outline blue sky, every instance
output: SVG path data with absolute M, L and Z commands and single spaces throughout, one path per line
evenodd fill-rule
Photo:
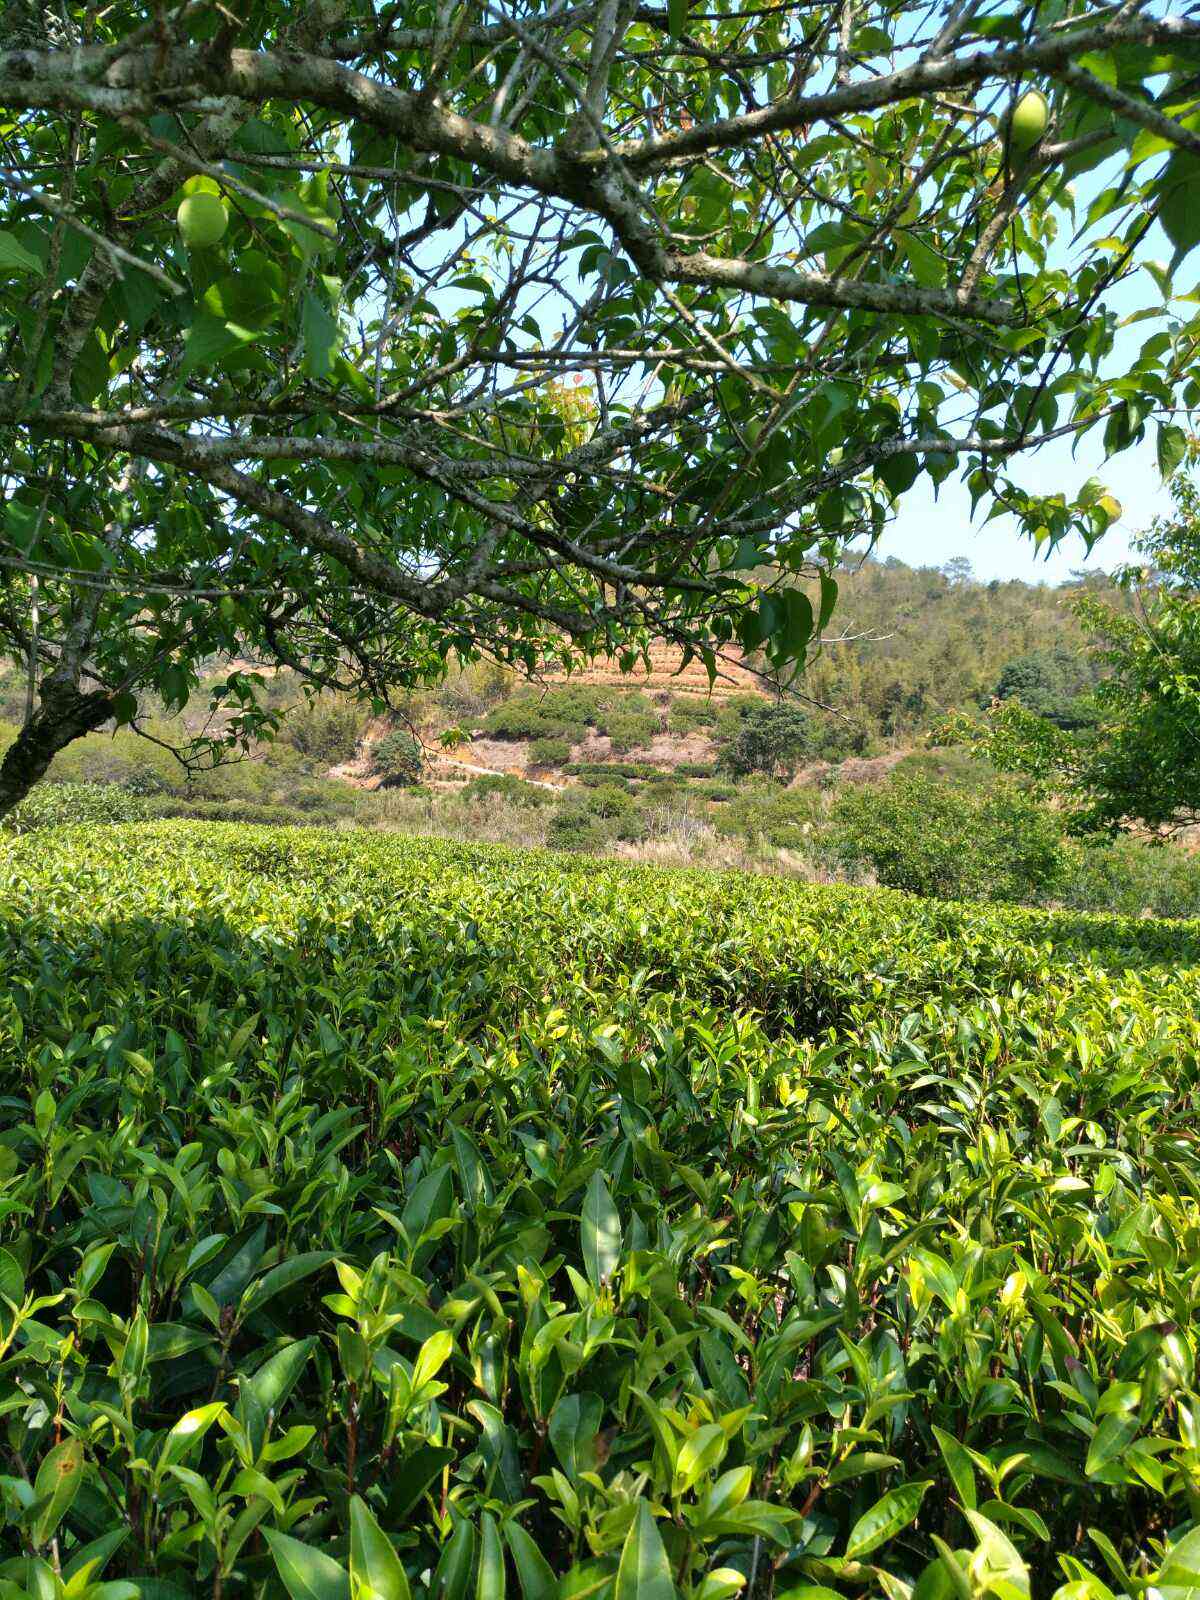
M 1098 429 L 1095 437 L 1083 440 L 1073 458 L 1070 440 L 1058 440 L 1012 469 L 1014 478 L 1028 488 L 1059 487 L 1070 492 L 1096 474 L 1123 505 L 1123 515 L 1088 556 L 1083 541 L 1074 537 L 1049 554 L 1039 554 L 1008 518 L 983 524 L 983 508 L 973 524 L 969 495 L 963 484 L 952 478 L 942 485 L 935 501 L 929 479 L 921 477 L 905 497 L 900 512 L 876 550 L 879 557 L 894 556 L 912 565 L 941 566 L 956 556 L 966 556 L 980 579 L 1019 578 L 1032 582 L 1058 583 L 1068 578 L 1073 570 L 1110 569 L 1128 558 L 1131 538 L 1157 514 L 1170 508 L 1170 497 L 1159 481 L 1152 429 L 1140 445 L 1104 462 Z
M 1008 469 L 1015 481 L 1030 490 L 1075 492 L 1091 476 L 1098 477 L 1122 505 L 1123 514 L 1089 555 L 1082 540 L 1074 537 L 1053 551 L 1039 553 L 1029 539 L 1018 533 L 1012 519 L 1000 518 L 984 525 L 985 506 L 973 521 L 969 493 L 954 477 L 943 484 L 935 501 L 932 483 L 923 475 L 904 498 L 895 521 L 876 552 L 882 557 L 892 555 L 913 565 L 940 566 L 957 556 L 967 557 L 981 580 L 1017 578 L 1032 582 L 1060 583 L 1077 570 L 1107 570 L 1122 564 L 1131 554 L 1131 540 L 1157 515 L 1169 511 L 1172 499 L 1161 481 L 1156 462 L 1156 426 L 1151 422 L 1141 443 L 1106 461 L 1099 427 L 1078 442 L 1065 438 L 1052 442 L 1037 454 L 1014 461 Z M 1139 270 L 1115 286 L 1104 302 L 1123 317 L 1163 301 L 1149 273 Z M 1114 161 L 1087 175 L 1076 192 L 1079 216 L 1096 192 L 1117 179 L 1122 164 Z M 1119 363 L 1123 346 L 1134 354 L 1144 339 L 1165 324 L 1154 321 L 1135 324 L 1119 334 L 1111 365 Z M 1169 259 L 1172 248 L 1156 224 L 1146 238 L 1138 257 Z M 1177 273 L 1175 288 L 1181 293 L 1191 285 Z

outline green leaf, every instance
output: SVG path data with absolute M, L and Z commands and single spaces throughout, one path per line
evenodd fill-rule
M 476 1600 L 505 1600 L 505 1573 L 504 1554 L 495 1518 L 491 1513 L 483 1512 L 480 1521 L 480 1550 L 476 1589 Z
M 676 1590 L 662 1537 L 646 1500 L 638 1499 L 637 1512 L 625 1540 L 620 1557 L 613 1596 L 613 1600 L 674 1600 Z
M 512 1503 L 520 1499 L 523 1491 L 523 1477 L 513 1431 L 505 1422 L 501 1413 L 490 1403 L 475 1399 L 468 1404 L 467 1410 L 479 1420 L 482 1431 L 479 1448 L 488 1468 L 493 1493 Z
M 251 1284 L 244 1293 L 239 1308 L 239 1318 L 243 1320 L 258 1310 L 281 1292 L 323 1268 L 335 1259 L 334 1251 L 314 1251 L 289 1257 Z
M 932 1429 L 960 1503 L 965 1508 L 975 1509 L 977 1502 L 974 1468 L 967 1450 L 956 1438 L 934 1425 Z
M 43 277 L 45 269 L 41 261 L 21 244 L 13 234 L 4 230 L 0 230 L 0 273 L 25 273 Z
M 350 1575 L 352 1583 L 370 1590 L 378 1600 L 410 1600 L 410 1588 L 401 1561 L 364 1500 L 355 1494 L 350 1501 L 351 1546 L 350 1551 Z
M 293 1600 L 350 1600 L 350 1580 L 347 1571 L 329 1556 L 302 1543 L 291 1536 L 264 1528 L 263 1534 L 268 1544 L 281 1580 Z
M 1188 452 L 1188 438 L 1183 429 L 1174 424 L 1162 423 L 1158 427 L 1157 446 L 1157 462 L 1160 475 L 1164 482 L 1170 479 L 1178 468 L 1186 459 Z
M 304 352 L 303 363 L 305 371 L 312 377 L 320 379 L 328 376 L 340 343 L 340 334 L 336 321 L 332 318 L 319 297 L 311 290 L 305 293 L 301 311 L 301 332 Z
M 443 1330 L 432 1336 L 422 1344 L 413 1367 L 412 1386 L 414 1393 L 434 1378 L 448 1359 L 453 1350 L 453 1338 L 449 1331 Z
M 476 1536 L 474 1527 L 466 1518 L 462 1518 L 444 1547 L 430 1585 L 430 1600 L 463 1600 L 468 1591 L 475 1550 Z
M 1117 1412 L 1104 1415 L 1091 1440 L 1085 1464 L 1085 1471 L 1088 1477 L 1093 1477 L 1119 1458 L 1137 1435 L 1139 1426 L 1137 1417 Z
M 205 1406 L 189 1411 L 174 1424 L 167 1437 L 158 1460 L 156 1469 L 160 1474 L 168 1467 L 184 1460 L 193 1447 L 201 1441 L 213 1423 L 225 1409 L 224 1402 L 212 1402 Z
M 619 1262 L 622 1242 L 620 1219 L 603 1174 L 598 1169 L 592 1176 L 587 1187 L 581 1218 L 581 1243 L 585 1270 L 592 1285 L 598 1287 L 613 1275 Z
M 858 1560 L 878 1548 L 915 1520 L 925 1494 L 931 1485 L 932 1480 L 921 1480 L 905 1484 L 887 1493 L 855 1523 L 848 1540 L 845 1554 L 847 1560 Z
M 252 1388 L 256 1399 L 264 1412 L 278 1411 L 294 1387 L 318 1342 L 314 1336 L 292 1342 L 268 1359 L 250 1378 L 242 1380 L 242 1386 Z
M 1029 1597 L 1030 1581 L 1028 1570 L 1020 1554 L 1000 1529 L 978 1512 L 967 1509 L 964 1513 L 979 1541 L 979 1547 L 971 1559 L 969 1569 L 978 1586 L 978 1592 L 1000 1594 L 1011 1600 L 1016 1596 Z
M 44 1545 L 52 1537 L 75 1498 L 81 1483 L 84 1459 L 83 1443 L 78 1439 L 70 1438 L 53 1447 L 44 1458 L 39 1468 L 34 1487 L 36 1500 L 46 1499 L 47 1503 L 38 1515 L 31 1531 L 35 1546 Z
M 513 1560 L 522 1594 L 522 1600 L 555 1600 L 558 1586 L 553 1572 L 532 1536 L 516 1520 L 507 1520 L 503 1526 L 503 1533 Z
M 1200 239 L 1200 208 L 1195 204 L 1196 186 L 1200 176 L 1200 159 L 1186 151 L 1176 149 L 1155 186 L 1161 196 L 1157 218 L 1175 249 L 1173 268 Z
M 185 341 L 183 358 L 179 372 L 184 378 L 193 372 L 210 368 L 231 354 L 253 343 L 257 336 L 254 330 L 224 320 L 206 312 L 198 317 L 189 329 Z
M 594 1442 L 599 1432 L 603 1416 L 603 1403 L 597 1394 L 586 1392 L 561 1397 L 550 1414 L 548 1429 L 550 1441 L 564 1471 L 573 1482 L 577 1480 L 581 1472 L 592 1469 L 595 1464 Z
M 670 36 L 674 38 L 681 37 L 686 26 L 688 0 L 668 0 L 668 27 Z

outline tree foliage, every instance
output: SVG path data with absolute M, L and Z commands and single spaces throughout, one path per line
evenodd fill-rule
M 1094 693 L 1095 721 L 1077 729 L 1014 699 L 998 702 L 975 737 L 1002 769 L 1026 773 L 1067 796 L 1077 829 L 1113 831 L 1134 825 L 1168 832 L 1200 820 L 1200 489 L 1193 478 L 1181 475 L 1174 483 L 1175 515 L 1157 520 L 1138 543 L 1144 562 L 1127 568 L 1119 577 L 1129 604 L 1118 605 L 1095 594 L 1083 594 L 1076 603 L 1099 677 Z
M 764 650 L 775 665 L 800 661 L 836 599 L 827 581 L 814 607 L 795 580 L 827 566 L 851 536 L 879 534 L 897 499 L 921 477 L 963 476 L 977 505 L 1013 513 L 1038 540 L 1100 536 L 1117 509 L 1100 484 L 1034 495 L 1008 479 L 1008 462 L 1052 436 L 1101 428 L 1109 450 L 1126 448 L 1157 422 L 1163 460 L 1178 454 L 1177 408 L 1197 399 L 1190 302 L 1168 302 L 1170 269 L 1146 261 L 1145 234 L 1157 215 L 1182 260 L 1200 225 L 1190 200 L 1200 22 L 1128 7 L 1009 0 L 990 8 L 878 0 L 817 10 L 799 0 L 757 10 L 588 0 L 573 7 L 257 0 L 233 9 L 209 0 L 154 13 L 122 0 L 108 7 L 8 4 L 0 92 L 7 115 L 0 178 L 0 309 L 11 375 L 0 388 L 7 498 L 0 538 L 0 639 L 30 673 L 30 716 L 0 771 L 0 810 L 15 801 L 65 742 L 111 720 L 134 724 L 146 689 L 182 707 L 212 656 L 271 660 L 384 703 L 391 689 L 435 676 L 449 655 L 483 653 L 529 671 L 548 657 L 615 649 L 628 662 L 650 636 L 678 641 L 717 670 L 724 645 Z M 238 666 L 217 686 L 215 734 L 236 744 L 272 723 L 252 672 Z M 1164 292 L 1149 339 L 1121 329 L 1111 289 L 1145 263 Z M 1046 136 L 1026 152 L 1007 147 L 1008 108 L 1035 83 L 1051 102 Z M 1072 180 L 1110 182 L 1079 215 Z M 767 559 L 777 576 L 765 592 L 747 577 Z
M 736 777 L 758 772 L 774 776 L 791 776 L 801 758 L 812 745 L 812 730 L 809 717 L 793 705 L 782 701 L 753 706 L 744 711 L 735 735 L 720 751 L 719 766 Z

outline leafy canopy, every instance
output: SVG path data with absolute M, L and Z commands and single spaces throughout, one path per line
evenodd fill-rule
M 1037 540 L 1100 536 L 1117 509 L 1100 484 L 1036 495 L 1008 480 L 1008 462 L 1052 435 L 1097 429 L 1119 451 L 1155 425 L 1166 465 L 1180 453 L 1176 409 L 1194 404 L 1192 299 L 1169 299 L 1200 224 L 1193 204 L 1200 21 L 1128 7 L 1008 0 L 983 8 L 869 0 L 842 13 L 793 0 L 749 12 L 734 4 L 458 5 L 204 0 L 149 17 L 136 5 L 41 7 L 12 0 L 0 73 L 5 145 L 0 204 L 0 310 L 11 374 L 0 388 L 7 498 L 0 538 L 0 641 L 32 670 L 31 727 L 0 771 L 0 809 L 14 801 L 62 743 L 109 719 L 130 722 L 146 689 L 182 708 L 212 656 L 264 657 L 374 698 L 438 672 L 449 654 L 485 653 L 531 669 L 546 656 L 615 649 L 627 663 L 649 635 L 670 637 L 710 663 L 730 643 L 796 663 L 825 624 L 837 591 L 828 579 L 814 608 L 793 580 L 828 566 L 853 535 L 880 533 L 896 501 L 920 478 L 964 477 L 977 504 L 1011 512 Z M 243 741 L 271 722 L 250 673 L 232 670 L 218 687 L 222 735 Z M 1122 329 L 1111 291 L 1143 265 L 1163 292 L 1150 329 Z M 1009 148 L 1008 108 L 1034 84 L 1050 102 L 1046 135 L 1029 149 Z M 1147 259 L 1155 216 L 1175 249 L 1170 267 Z
M 1138 543 L 1143 560 L 1121 572 L 1122 604 L 1084 593 L 1075 606 L 1087 632 L 1090 655 L 1098 674 L 1090 720 L 1074 724 L 1013 698 L 995 704 L 981 726 L 967 732 L 1002 769 L 1025 773 L 1067 797 L 1077 829 L 1113 831 L 1133 824 L 1167 832 L 1200 821 L 1200 490 L 1193 477 L 1182 476 L 1174 481 L 1175 515 L 1157 519 Z

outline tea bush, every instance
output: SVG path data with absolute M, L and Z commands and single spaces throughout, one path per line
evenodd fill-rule
M 42 828 L 84 824 L 93 825 L 133 821 L 150 815 L 147 801 L 114 786 L 93 784 L 56 783 L 38 785 L 15 807 L 0 820 L 0 829 L 19 834 Z
M 980 1597 L 1189 1596 L 1200 1572 L 1199 1254 L 1200 925 L 956 906 L 908 896 L 398 838 L 174 823 L 46 831 L 0 841 L 0 1326 L 4 1595 L 221 1596 L 442 1600 L 685 1600 Z

